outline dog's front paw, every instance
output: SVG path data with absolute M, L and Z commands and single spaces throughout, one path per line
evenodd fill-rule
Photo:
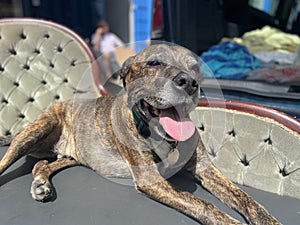
M 52 195 L 52 190 L 51 185 L 48 179 L 44 179 L 40 176 L 37 176 L 32 183 L 31 188 L 31 194 L 34 199 L 38 201 L 42 201 L 43 202 L 49 200 L 49 199 Z

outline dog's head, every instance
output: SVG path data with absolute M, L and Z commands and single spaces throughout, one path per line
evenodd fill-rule
M 136 107 L 138 112 L 146 123 L 151 124 L 151 128 L 155 130 L 159 135 L 173 140 L 184 141 L 190 138 L 195 131 L 195 127 L 189 117 L 189 113 L 197 106 L 199 98 L 199 86 L 201 78 L 199 63 L 196 55 L 184 48 L 179 46 L 170 46 L 163 44 L 158 45 L 153 45 L 147 48 L 135 56 L 128 59 L 123 65 L 119 74 L 127 90 L 129 107 Z

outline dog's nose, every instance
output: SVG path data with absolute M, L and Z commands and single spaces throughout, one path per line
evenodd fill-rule
M 190 95 L 193 95 L 198 89 L 199 85 L 197 81 L 190 75 L 186 73 L 181 73 L 177 75 L 173 80 L 174 81 L 176 86 L 181 89 L 185 91 Z

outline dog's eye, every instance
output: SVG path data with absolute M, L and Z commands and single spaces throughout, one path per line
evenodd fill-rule
M 193 65 L 191 69 L 198 73 L 200 72 L 200 68 L 199 64 L 194 64 L 196 65 Z
M 154 67 L 160 66 L 162 64 L 158 61 L 154 60 L 153 61 L 149 61 L 147 64 L 147 66 Z

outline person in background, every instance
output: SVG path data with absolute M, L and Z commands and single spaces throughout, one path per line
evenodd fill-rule
M 99 58 L 99 56 L 103 57 L 100 61 L 100 67 L 102 67 L 102 70 L 107 78 L 109 78 L 119 67 L 114 55 L 114 49 L 121 46 L 125 46 L 122 40 L 116 35 L 109 30 L 109 24 L 105 21 L 101 20 L 100 22 L 99 20 L 98 26 L 94 34 L 93 34 L 91 43 L 96 54 Z M 113 79 L 110 81 L 114 82 L 117 78 L 116 77 L 112 77 Z

